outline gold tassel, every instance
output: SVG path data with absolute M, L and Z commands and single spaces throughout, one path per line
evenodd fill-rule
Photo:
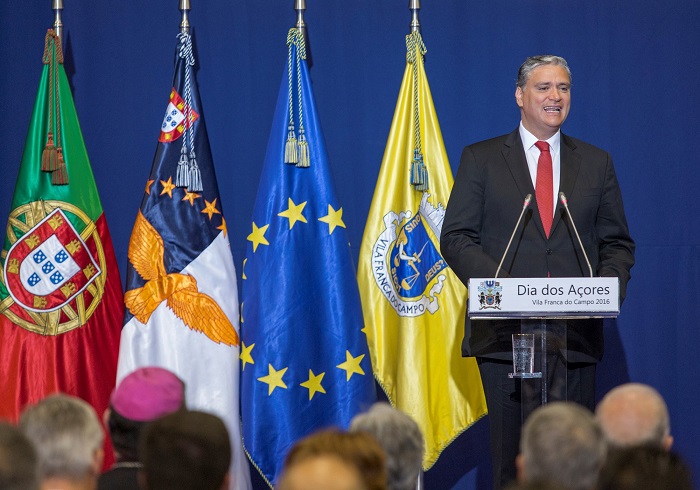
M 41 164 L 41 171 L 48 172 L 56 170 L 57 166 L 57 153 L 56 149 L 54 145 L 53 137 L 53 133 L 49 131 L 46 145 L 42 153 Z
M 295 135 L 293 126 L 289 127 L 288 137 L 285 146 L 285 156 L 284 162 L 288 164 L 297 164 L 299 160 L 298 151 L 298 144 Z
M 310 162 L 309 147 L 304 135 L 300 134 L 298 145 L 299 151 L 299 160 L 296 167 L 305 168 L 310 167 Z
M 60 147 L 56 149 L 57 161 L 56 169 L 52 173 L 52 184 L 57 185 L 68 185 L 68 177 L 67 170 L 63 156 L 62 149 Z

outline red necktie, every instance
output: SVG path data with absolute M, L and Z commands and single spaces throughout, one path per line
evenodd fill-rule
M 553 181 L 552 160 L 549 145 L 546 141 L 537 141 L 535 144 L 540 151 L 540 155 L 538 161 L 535 190 L 537 204 L 546 236 L 549 237 L 553 219 Z

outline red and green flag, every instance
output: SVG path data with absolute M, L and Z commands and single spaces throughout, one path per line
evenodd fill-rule
M 80 128 L 68 81 L 64 70 L 60 39 L 53 30 L 48 30 L 43 57 L 44 65 L 19 171 L 0 260 L 0 419 L 16 420 L 23 408 L 52 393 L 61 392 L 82 398 L 91 404 L 100 416 L 108 405 L 108 399 L 115 382 L 119 340 L 123 316 L 123 296 L 114 251 Z

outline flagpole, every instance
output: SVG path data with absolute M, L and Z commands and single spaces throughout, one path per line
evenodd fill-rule
M 306 35 L 306 25 L 304 19 L 304 13 L 306 9 L 306 0 L 294 0 L 295 10 L 297 14 L 297 21 L 295 27 L 301 30 L 304 35 Z
M 179 0 L 179 8 L 182 13 L 182 18 L 180 26 L 180 32 L 184 34 L 189 34 L 190 30 L 190 25 L 188 17 L 189 10 L 191 10 L 191 5 L 190 0 Z
M 421 7 L 420 0 L 409 0 L 409 9 L 412 13 L 412 19 L 410 24 L 411 32 L 420 32 L 420 23 L 418 17 L 418 13 Z
M 52 9 L 54 10 L 55 16 L 54 24 L 53 26 L 57 37 L 62 38 L 62 30 L 63 26 L 61 18 L 61 12 L 63 8 L 63 0 L 52 0 Z

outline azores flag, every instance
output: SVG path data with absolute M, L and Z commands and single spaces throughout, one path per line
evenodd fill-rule
M 442 223 L 453 180 L 424 67 L 425 47 L 418 31 L 407 36 L 407 63 L 361 246 L 358 273 L 365 322 L 375 376 L 393 405 L 413 417 L 422 429 L 426 443 L 423 465 L 427 470 L 435 463 L 443 449 L 462 432 L 486 413 L 486 404 L 477 365 L 473 358 L 462 358 L 460 348 L 466 304 L 466 289 L 439 254 L 439 240 Z
M 50 29 L 45 39 L 42 73 L 11 206 L 0 263 L 0 418 L 16 421 L 22 409 L 53 393 L 62 392 L 84 399 L 101 415 L 107 407 L 116 374 L 119 338 L 124 308 L 120 278 L 109 232 L 82 135 L 68 80 L 64 71 L 61 39 Z
M 173 371 L 185 382 L 187 407 L 216 414 L 226 422 L 232 444 L 231 489 L 250 489 L 248 465 L 241 446 L 239 408 L 239 363 L 238 304 L 236 274 L 230 249 L 227 225 L 223 212 L 198 90 L 195 78 L 191 36 L 181 32 L 177 49 L 174 82 L 169 94 L 153 165 L 145 186 L 144 196 L 133 229 L 128 252 L 127 288 L 124 297 L 127 309 L 125 324 L 122 332 L 117 375 L 119 379 L 141 366 L 159 366 Z
M 368 408 L 375 400 L 374 382 L 363 325 L 360 301 L 341 205 L 336 198 L 323 137 L 319 124 L 305 57 L 304 37 L 300 29 L 291 29 L 288 38 L 288 59 L 280 90 L 253 214 L 243 269 L 241 319 L 242 342 L 241 351 L 242 371 L 241 390 L 243 438 L 245 449 L 254 465 L 270 486 L 276 481 L 286 453 L 297 440 L 321 428 L 332 426 L 346 428 L 354 415 Z

